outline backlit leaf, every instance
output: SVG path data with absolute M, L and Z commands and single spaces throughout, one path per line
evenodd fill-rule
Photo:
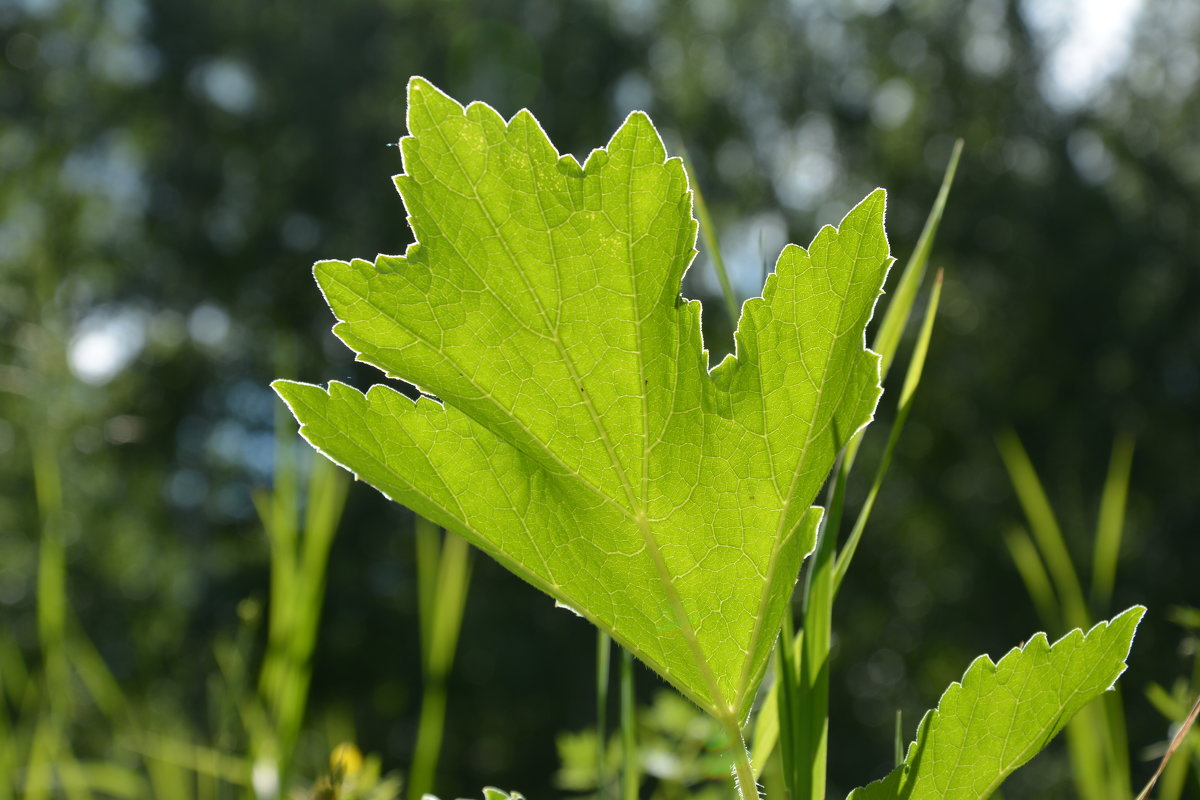
M 635 113 L 583 165 L 557 152 L 531 114 L 523 110 L 507 122 L 485 104 L 460 105 L 420 78 L 409 82 L 408 136 L 400 142 L 405 173 L 396 178 L 417 242 L 402 256 L 318 263 L 315 277 L 339 322 L 334 331 L 363 360 L 427 393 L 415 402 L 386 384 L 362 393 L 336 381 L 327 388 L 285 381 L 274 384 L 315 447 L 394 499 L 473 542 L 517 574 L 597 624 L 705 709 L 725 719 L 747 716 L 803 559 L 812 548 L 821 510 L 811 506 L 842 444 L 871 419 L 880 392 L 878 357 L 864 347 L 864 332 L 891 261 L 883 226 L 885 193 L 875 190 L 835 227 L 823 228 L 808 248 L 785 247 L 762 295 L 744 304 L 736 338 L 737 351 L 710 372 L 701 338 L 700 303 L 679 297 L 681 280 L 695 253 L 696 227 L 685 173 L 644 114 Z
M 848 800 L 978 800 L 989 797 L 1011 773 L 1045 747 L 1082 707 L 1110 689 L 1124 670 L 1132 639 L 1146 608 L 1136 605 L 1110 621 L 1100 623 L 1086 633 L 1078 628 L 1051 645 L 1041 632 L 1021 648 L 1014 648 L 997 663 L 982 655 L 968 667 L 961 683 L 951 684 L 935 708 L 927 713 L 919 725 L 916 740 L 909 746 L 904 763 L 883 779 L 851 793 Z

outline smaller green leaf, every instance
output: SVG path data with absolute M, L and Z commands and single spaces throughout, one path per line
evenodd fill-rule
M 1023 648 L 1014 648 L 996 664 L 986 655 L 978 657 L 968 668 L 961 682 L 950 685 L 935 709 L 925 714 L 903 764 L 882 780 L 852 791 L 848 800 L 924 800 L 978 800 L 990 796 L 1010 774 L 1044 748 L 1083 706 L 1110 689 L 1123 671 L 1136 628 L 1146 609 L 1137 605 L 1108 622 L 1099 623 L 1085 634 L 1078 628 L 1050 646 L 1044 633 L 1038 633 Z

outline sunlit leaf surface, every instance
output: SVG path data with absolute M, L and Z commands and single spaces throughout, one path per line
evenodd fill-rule
M 416 402 L 384 384 L 364 394 L 339 382 L 326 388 L 290 382 L 275 383 L 312 445 L 394 499 L 460 534 L 525 579 L 603 628 L 697 703 L 723 718 L 746 718 L 802 560 L 812 548 L 820 510 L 811 507 L 842 443 L 870 420 L 880 393 L 878 358 L 864 347 L 864 332 L 891 260 L 883 226 L 885 193 L 875 190 L 835 227 L 823 228 L 808 249 L 785 247 L 761 297 L 745 303 L 736 337 L 737 351 L 709 373 L 701 339 L 700 303 L 679 297 L 681 279 L 695 253 L 696 229 L 686 177 L 646 116 L 636 112 L 583 164 L 558 154 L 532 115 L 523 110 L 507 122 L 486 104 L 461 106 L 421 78 L 409 84 L 408 136 L 400 142 L 405 174 L 396 178 L 417 242 L 402 256 L 318 263 L 315 275 L 339 323 L 334 332 L 365 361 L 427 393 Z

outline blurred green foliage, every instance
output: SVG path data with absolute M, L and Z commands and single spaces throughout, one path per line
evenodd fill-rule
M 1073 3 L 925 0 L 256 0 L 0 0 L 0 652 L 6 725 L 31 719 L 30 697 L 55 698 L 64 738 L 81 759 L 135 760 L 105 737 L 105 703 L 127 702 L 220 748 L 232 709 L 210 704 L 222 643 L 244 635 L 252 662 L 266 644 L 238 618 L 246 598 L 269 605 L 270 542 L 255 515 L 254 490 L 275 481 L 273 377 L 342 378 L 364 387 L 372 378 L 331 335 L 307 268 L 315 258 L 402 251 L 410 236 L 386 176 L 398 170 L 405 80 L 421 73 L 457 97 L 485 99 L 507 115 L 529 105 L 562 150 L 585 156 L 633 108 L 644 108 L 692 158 L 738 296 L 756 294 L 764 268 L 785 241 L 805 241 L 876 184 L 889 188 L 892 249 L 910 250 L 956 136 L 967 145 L 932 266 L 947 267 L 941 314 L 921 389 L 854 571 L 839 593 L 830 705 L 845 710 L 829 733 L 831 795 L 891 767 L 894 710 L 914 721 L 977 652 L 999 653 L 1028 633 L 1037 614 L 1008 559 L 1003 533 L 1021 514 L 991 440 L 998 429 L 1018 431 L 1056 508 L 1068 551 L 1082 564 L 1113 431 L 1137 437 L 1113 607 L 1150 606 L 1125 680 L 1134 785 L 1153 771 L 1137 748 L 1167 739 L 1164 720 L 1133 688 L 1169 684 L 1193 668 L 1161 610 L 1195 601 L 1200 519 L 1195 489 L 1200 397 L 1200 8 L 1190 0 L 1141 0 L 1104 15 L 1118 32 L 1108 44 L 1092 13 L 1072 22 Z M 549 797 L 556 764 L 553 732 L 592 724 L 593 632 L 491 563 L 478 559 L 453 673 L 437 792 L 467 796 L 490 782 Z M 421 662 L 412 516 L 355 486 L 331 550 L 308 712 L 297 747 L 318 754 L 314 719 L 342 718 L 388 770 L 409 764 L 419 720 Z M 717 359 L 733 342 L 709 256 L 701 254 L 684 290 L 706 301 L 706 336 Z M 1012 797 L 1062 796 L 1071 784 L 1062 747 L 1020 772 Z M 63 640 L 92 641 L 76 655 L 112 676 L 89 687 L 58 662 Z M 71 687 L 61 694 L 13 690 L 43 678 Z M 866 487 L 850 483 L 847 502 L 860 503 Z M 872 464 L 882 443 L 865 442 L 862 454 Z

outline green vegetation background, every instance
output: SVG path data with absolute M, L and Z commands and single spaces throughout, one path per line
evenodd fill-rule
M 795 0 L 343 0 L 0 0 L 0 5 L 0 534 L 0 625 L 37 664 L 36 583 L 40 520 L 32 468 L 36 453 L 51 453 L 62 472 L 69 604 L 126 693 L 201 731 L 216 724 L 206 702 L 215 641 L 239 630 L 238 603 L 267 596 L 267 544 L 250 493 L 272 481 L 274 399 L 267 385 L 276 376 L 367 385 L 377 378 L 328 333 L 332 322 L 310 276 L 312 261 L 402 251 L 410 235 L 389 176 L 398 171 L 407 77 L 420 73 L 458 98 L 486 100 L 506 115 L 529 106 L 561 149 L 584 157 L 635 107 L 648 110 L 674 150 L 685 144 L 707 195 L 740 296 L 757 293 L 763 267 L 786 241 L 805 242 L 876 184 L 887 187 L 893 251 L 910 252 L 956 136 L 967 145 L 932 263 L 947 269 L 943 307 L 916 407 L 837 611 L 830 756 L 834 792 L 886 773 L 896 709 L 914 721 L 980 651 L 998 656 L 1040 627 L 1002 538 L 1021 515 L 993 440 L 1010 427 L 1026 442 L 1083 565 L 1113 436 L 1126 431 L 1137 439 L 1122 565 L 1112 608 L 1149 606 L 1124 682 L 1134 751 L 1165 738 L 1165 723 L 1140 694 L 1151 680 L 1168 684 L 1191 667 L 1167 607 L 1200 603 L 1196 451 L 1200 450 L 1200 11 L 1187 0 L 1145 0 L 1120 69 L 1092 91 L 1072 95 L 1053 82 L 1062 35 L 1024 3 L 1001 0 Z M 486 782 L 553 797 L 554 733 L 593 724 L 593 631 L 487 560 L 477 558 L 454 672 L 438 791 L 469 796 Z M 394 770 L 408 767 L 421 695 L 411 514 L 355 485 L 333 548 L 309 717 L 337 712 L 354 721 L 358 743 Z M 717 357 L 731 345 L 730 326 L 703 253 L 685 282 L 685 293 L 705 299 L 706 340 Z M 1059 748 L 1027 769 L 1029 785 L 1065 787 L 1065 761 Z M 73 732 L 81 752 L 104 749 L 85 723 Z M 649 698 L 656 680 L 641 672 L 639 690 Z M 1152 767 L 1135 759 L 1139 786 Z

